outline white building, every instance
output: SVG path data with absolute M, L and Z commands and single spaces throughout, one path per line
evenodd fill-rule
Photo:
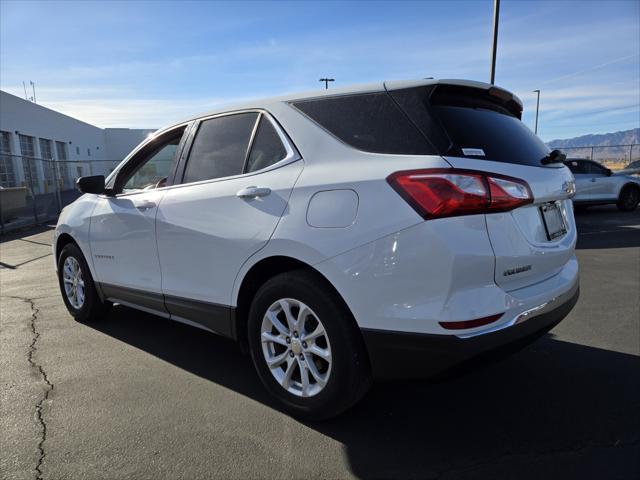
M 56 190 L 56 185 L 62 190 L 73 188 L 75 179 L 81 176 L 95 174 L 107 174 L 138 144 L 150 133 L 153 129 L 99 128 L 0 90 L 0 187 L 29 187 L 34 194 L 48 193 Z

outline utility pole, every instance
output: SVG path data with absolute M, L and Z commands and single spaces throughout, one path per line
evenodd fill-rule
M 540 91 L 539 89 L 532 91 L 535 93 L 537 93 L 537 103 L 536 108 L 535 125 L 534 132 L 537 136 L 538 127 L 538 123 L 539 105 L 540 95 Z
M 493 30 L 493 35 L 492 56 L 490 78 L 490 83 L 493 84 L 495 83 L 495 71 L 496 59 L 498 36 L 499 12 L 500 0 L 494 0 L 494 7 Z
M 333 82 L 336 80 L 332 78 L 322 78 L 318 80 L 321 82 L 325 82 L 325 89 L 328 89 L 328 84 L 329 82 Z

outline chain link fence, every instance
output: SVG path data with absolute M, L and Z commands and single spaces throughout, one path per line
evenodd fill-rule
M 121 160 L 99 160 L 61 161 L 1 153 L 0 158 L 0 234 L 19 228 L 55 220 L 63 208 L 82 195 L 75 189 L 75 182 L 80 176 L 99 175 L 107 175 L 117 167 Z
M 75 187 L 75 182 L 80 176 L 99 175 L 107 175 L 117 167 L 121 160 L 96 160 L 62 161 L 0 153 L 0 234 L 19 228 L 55 220 L 62 209 L 80 196 Z M 640 160 L 640 144 L 628 145 L 573 147 L 559 148 L 570 158 L 586 158 L 596 160 L 613 170 L 620 170 L 633 161 Z
M 575 147 L 555 147 L 562 151 L 566 154 L 568 158 L 581 158 L 594 160 L 599 162 L 612 170 L 618 170 L 622 169 L 632 162 L 640 159 L 640 144 L 634 144 L 630 145 L 595 146 Z

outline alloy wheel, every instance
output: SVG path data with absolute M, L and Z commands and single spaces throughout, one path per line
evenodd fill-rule
M 326 385 L 331 374 L 332 358 L 330 342 L 324 326 L 318 316 L 305 303 L 289 298 L 284 298 L 276 301 L 268 308 L 262 320 L 261 331 L 262 352 L 267 365 L 274 378 L 287 392 L 300 397 L 310 397 L 318 394 Z
M 71 256 L 70 256 L 65 259 L 63 266 L 63 280 L 65 293 L 68 301 L 75 309 L 80 310 L 84 304 L 85 296 L 85 286 L 80 265 L 77 259 Z
M 629 189 L 624 197 L 623 202 L 625 207 L 630 208 L 628 209 L 634 208 L 638 200 L 638 194 L 637 190 Z

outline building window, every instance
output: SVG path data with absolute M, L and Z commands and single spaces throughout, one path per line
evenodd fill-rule
M 76 155 L 80 155 L 80 150 L 78 146 L 76 146 Z
M 23 156 L 33 157 L 35 156 L 34 141 L 34 137 L 29 136 L 25 135 L 19 134 L 20 149 Z
M 52 159 L 53 157 L 52 153 L 51 140 L 50 140 L 42 138 L 39 139 L 40 151 L 40 157 L 46 159 Z
M 40 158 L 50 161 L 42 161 L 42 166 L 44 174 L 44 179 L 48 188 L 54 186 L 54 173 L 53 169 L 54 167 L 53 160 L 52 147 L 51 140 L 41 138 L 39 139 L 40 151 Z
M 73 186 L 72 182 L 70 181 L 70 177 L 67 166 L 68 154 L 67 146 L 66 142 L 56 141 L 57 166 L 58 168 L 58 179 L 61 184 L 61 188 L 72 188 Z
M 34 145 L 34 137 L 19 134 L 19 140 L 22 157 L 23 169 L 26 186 L 32 188 L 35 192 L 39 192 L 39 179 L 38 177 L 37 166 L 34 159 L 35 154 Z
M 60 161 L 65 161 L 68 159 L 67 150 L 67 146 L 65 142 L 56 141 L 56 145 L 57 159 Z
M 90 156 L 91 156 L 91 152 L 89 147 L 87 150 L 87 155 Z
M 0 186 L 7 188 L 16 186 L 15 173 L 13 163 L 13 159 L 11 155 L 10 133 L 2 131 L 0 133 Z

